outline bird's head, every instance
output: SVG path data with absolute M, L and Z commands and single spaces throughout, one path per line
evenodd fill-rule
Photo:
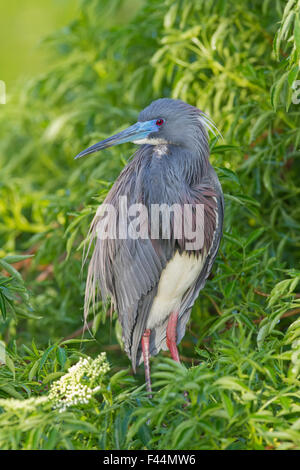
M 147 144 L 151 145 L 170 144 L 176 145 L 192 149 L 202 144 L 207 148 L 207 129 L 209 129 L 214 133 L 215 126 L 211 120 L 202 112 L 197 108 L 179 100 L 163 98 L 153 102 L 140 113 L 137 123 L 123 131 L 95 144 L 79 153 L 75 158 L 79 158 L 106 148 L 127 142 L 131 142 L 142 145 Z

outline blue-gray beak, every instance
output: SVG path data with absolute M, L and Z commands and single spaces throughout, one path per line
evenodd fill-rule
M 132 142 L 139 143 L 138 141 L 146 138 L 152 133 L 158 131 L 158 127 L 156 124 L 156 120 L 149 121 L 143 122 L 138 122 L 125 130 L 91 146 L 79 153 L 74 159 L 80 158 L 84 156 L 112 146 L 118 145 L 122 143 L 128 142 Z

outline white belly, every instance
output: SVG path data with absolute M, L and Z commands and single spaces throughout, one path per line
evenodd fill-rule
M 185 253 L 181 254 L 181 255 L 177 252 L 173 258 L 168 263 L 165 269 L 162 271 L 158 287 L 157 294 L 153 302 L 149 315 L 146 328 L 152 329 L 157 325 L 162 323 L 171 313 L 179 310 L 182 298 L 189 287 L 195 282 L 201 271 L 204 262 L 200 255 L 197 259 L 195 255 L 189 255 Z

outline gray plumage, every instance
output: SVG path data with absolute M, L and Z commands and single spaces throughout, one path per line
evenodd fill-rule
M 210 130 L 213 123 L 198 109 L 179 100 L 161 99 L 152 103 L 140 113 L 138 123 L 140 127 L 153 120 L 163 119 L 163 127 L 145 137 L 139 135 L 135 142 L 142 144 L 119 176 L 105 201 L 118 209 L 119 196 L 127 196 L 128 206 L 135 203 L 142 203 L 150 210 L 151 204 L 204 204 L 204 245 L 202 249 L 187 253 L 204 258 L 202 269 L 194 283 L 188 287 L 182 298 L 179 311 L 177 329 L 177 344 L 181 341 L 195 300 L 210 274 L 219 246 L 222 234 L 224 207 L 222 189 L 216 174 L 209 161 L 209 154 L 207 126 Z M 99 287 L 103 298 L 111 297 L 113 303 L 121 324 L 125 351 L 132 362 L 133 370 L 142 361 L 141 348 L 141 338 L 147 326 L 147 319 L 157 293 L 160 279 L 163 271 L 176 253 L 185 253 L 186 241 L 183 237 L 180 241 L 174 238 L 153 240 L 150 236 L 146 239 L 116 239 L 98 240 L 97 235 L 97 224 L 103 215 L 99 211 L 94 218 L 91 228 L 91 239 L 95 242 L 93 254 L 90 262 L 86 287 L 85 315 L 87 315 L 91 301 L 95 298 L 95 292 Z M 166 329 L 168 317 L 151 329 L 150 346 L 150 355 L 155 355 L 162 349 L 166 349 Z M 78 156 L 96 151 L 108 145 L 115 145 L 115 137 L 104 140 L 105 145 L 95 145 Z

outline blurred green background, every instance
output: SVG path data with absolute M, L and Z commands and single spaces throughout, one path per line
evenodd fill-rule
M 39 73 L 46 72 L 56 62 L 60 60 L 59 56 L 44 45 L 45 40 L 49 35 L 72 22 L 80 13 L 81 0 L 23 0 L 12 0 L 8 1 L 0 0 L 0 80 L 5 80 L 8 94 L 17 80 L 22 81 L 26 77 L 32 77 Z M 137 9 L 139 0 L 127 0 L 125 5 L 120 5 L 120 9 L 114 12 L 114 18 L 105 17 L 106 26 L 111 22 L 117 21 L 123 23 L 133 16 Z
M 78 11 L 78 4 L 77 0 L 26 0 L 22 1 L 18 0 L 0 0 L 0 79 L 5 81 L 9 90 L 16 80 L 24 78 L 26 76 L 33 76 L 48 69 L 49 63 L 49 52 L 40 46 L 41 42 L 47 35 L 64 26 L 73 19 Z M 55 60 L 53 54 L 51 60 Z

